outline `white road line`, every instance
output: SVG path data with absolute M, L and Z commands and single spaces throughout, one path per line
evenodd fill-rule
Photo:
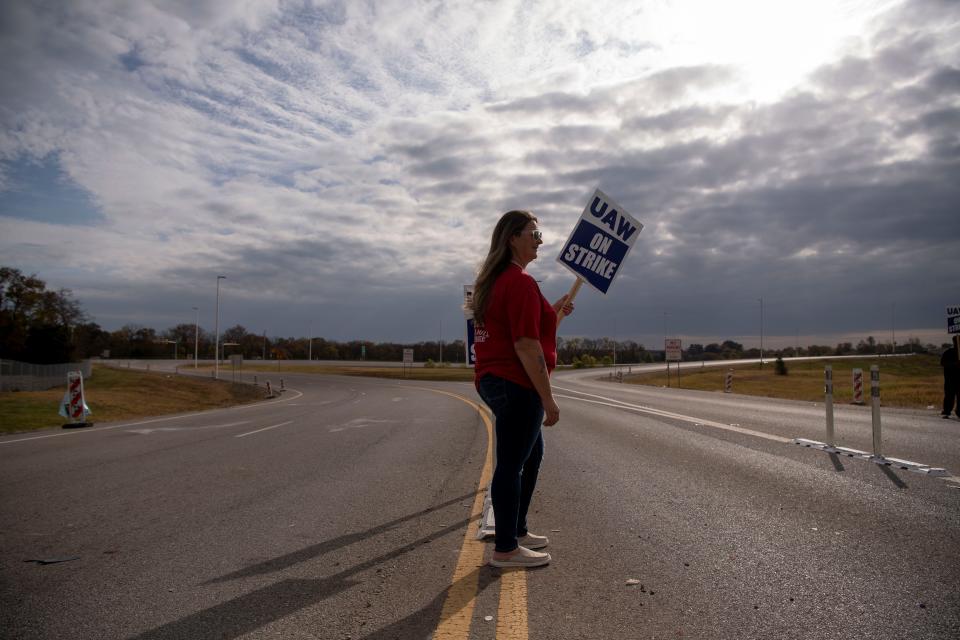
M 270 426 L 260 429 L 242 434 L 237 435 L 234 437 L 239 438 L 243 437 L 264 431 L 284 426 L 292 423 L 292 421 L 285 422 Z
M 560 397 L 587 403 L 596 404 L 629 410 L 683 421 L 699 426 L 707 426 L 723 430 L 761 438 L 781 443 L 793 443 L 792 439 L 786 438 L 744 428 L 694 417 L 632 404 L 611 398 L 555 386 L 553 388 L 599 399 L 601 400 L 591 400 L 579 397 L 555 394 Z
M 0 441 L 0 445 L 65 436 L 86 434 L 126 427 L 198 416 L 213 411 L 226 411 L 239 410 L 260 407 L 267 403 L 278 404 L 302 397 L 303 392 L 295 391 L 298 395 L 285 399 L 261 402 L 251 404 L 197 412 L 162 417 L 130 423 L 124 423 L 105 427 L 66 431 L 59 433 L 28 437 L 11 440 Z
M 236 426 L 249 423 L 249 420 L 221 424 L 189 426 L 181 427 L 163 427 L 139 429 L 131 429 L 129 433 L 135 433 L 144 435 L 148 435 L 154 432 L 169 432 L 188 431 L 205 429 L 222 428 Z

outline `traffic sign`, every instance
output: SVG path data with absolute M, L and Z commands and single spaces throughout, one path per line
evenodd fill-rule
M 665 340 L 666 362 L 677 362 L 681 361 L 681 354 L 682 350 L 681 343 L 681 339 L 671 339 L 667 338 Z

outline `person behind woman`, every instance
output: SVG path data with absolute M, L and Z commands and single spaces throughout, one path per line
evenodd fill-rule
M 556 332 L 559 311 L 569 314 L 574 310 L 566 295 L 552 305 L 543 297 L 536 282 L 524 269 L 536 256 L 542 241 L 536 218 L 528 211 L 509 211 L 501 217 L 494 229 L 489 252 L 481 268 L 474 287 L 473 308 L 475 323 L 475 384 L 480 395 L 493 412 L 496 419 L 496 466 L 492 480 L 491 495 L 496 524 L 495 549 L 490 564 L 497 567 L 530 567 L 546 565 L 552 559 L 549 553 L 533 551 L 547 546 L 548 538 L 528 532 L 526 517 L 535 486 L 544 449 L 540 425 L 551 426 L 559 422 L 560 412 L 552 394 L 549 376 L 556 363 Z
M 960 361 L 958 357 L 957 338 L 954 337 L 953 345 L 943 352 L 939 363 L 943 367 L 944 383 L 944 399 L 942 407 L 941 418 L 949 419 L 951 411 L 955 409 L 956 416 L 960 419 Z

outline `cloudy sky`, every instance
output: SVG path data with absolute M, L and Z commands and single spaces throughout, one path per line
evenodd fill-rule
M 584 289 L 560 335 L 613 336 L 661 346 L 664 333 L 692 342 L 731 338 L 750 345 L 758 343 L 763 298 L 765 344 L 861 339 L 945 341 L 945 305 L 960 303 L 960 3 L 949 0 L 808 0 L 800 2 L 686 0 L 429 2 L 352 0 L 328 3 L 244 0 L 141 2 L 14 0 L 0 4 L 0 261 L 39 276 L 51 287 L 69 287 L 93 319 L 110 330 L 131 322 L 161 329 L 195 319 L 213 329 L 217 274 L 227 275 L 221 289 L 221 327 L 240 323 L 255 333 L 408 341 L 462 336 L 462 284 L 472 281 L 499 214 L 515 207 L 534 211 L 546 236 L 540 259 L 529 267 L 551 300 L 567 290 L 573 279 L 554 259 L 594 189 L 599 187 L 646 226 L 607 296 Z

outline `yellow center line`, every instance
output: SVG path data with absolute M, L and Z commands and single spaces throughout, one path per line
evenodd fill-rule
M 500 579 L 500 595 L 496 625 L 496 638 L 510 640 L 527 640 L 528 636 L 526 568 L 512 568 L 503 570 Z
M 442 609 L 439 623 L 432 640 L 459 640 L 469 638 L 479 583 L 479 568 L 483 566 L 485 544 L 476 538 L 471 525 L 468 525 L 450 587 L 447 592 Z M 521 570 L 503 570 L 500 580 L 501 586 L 495 637 L 505 640 L 527 640 L 527 612 L 525 571 Z M 484 421 L 487 433 L 487 447 L 483 466 L 471 514 L 482 514 L 484 493 L 492 478 L 493 454 L 493 426 L 487 409 L 468 399 L 456 394 L 425 387 L 413 387 L 456 398 L 474 408 Z

